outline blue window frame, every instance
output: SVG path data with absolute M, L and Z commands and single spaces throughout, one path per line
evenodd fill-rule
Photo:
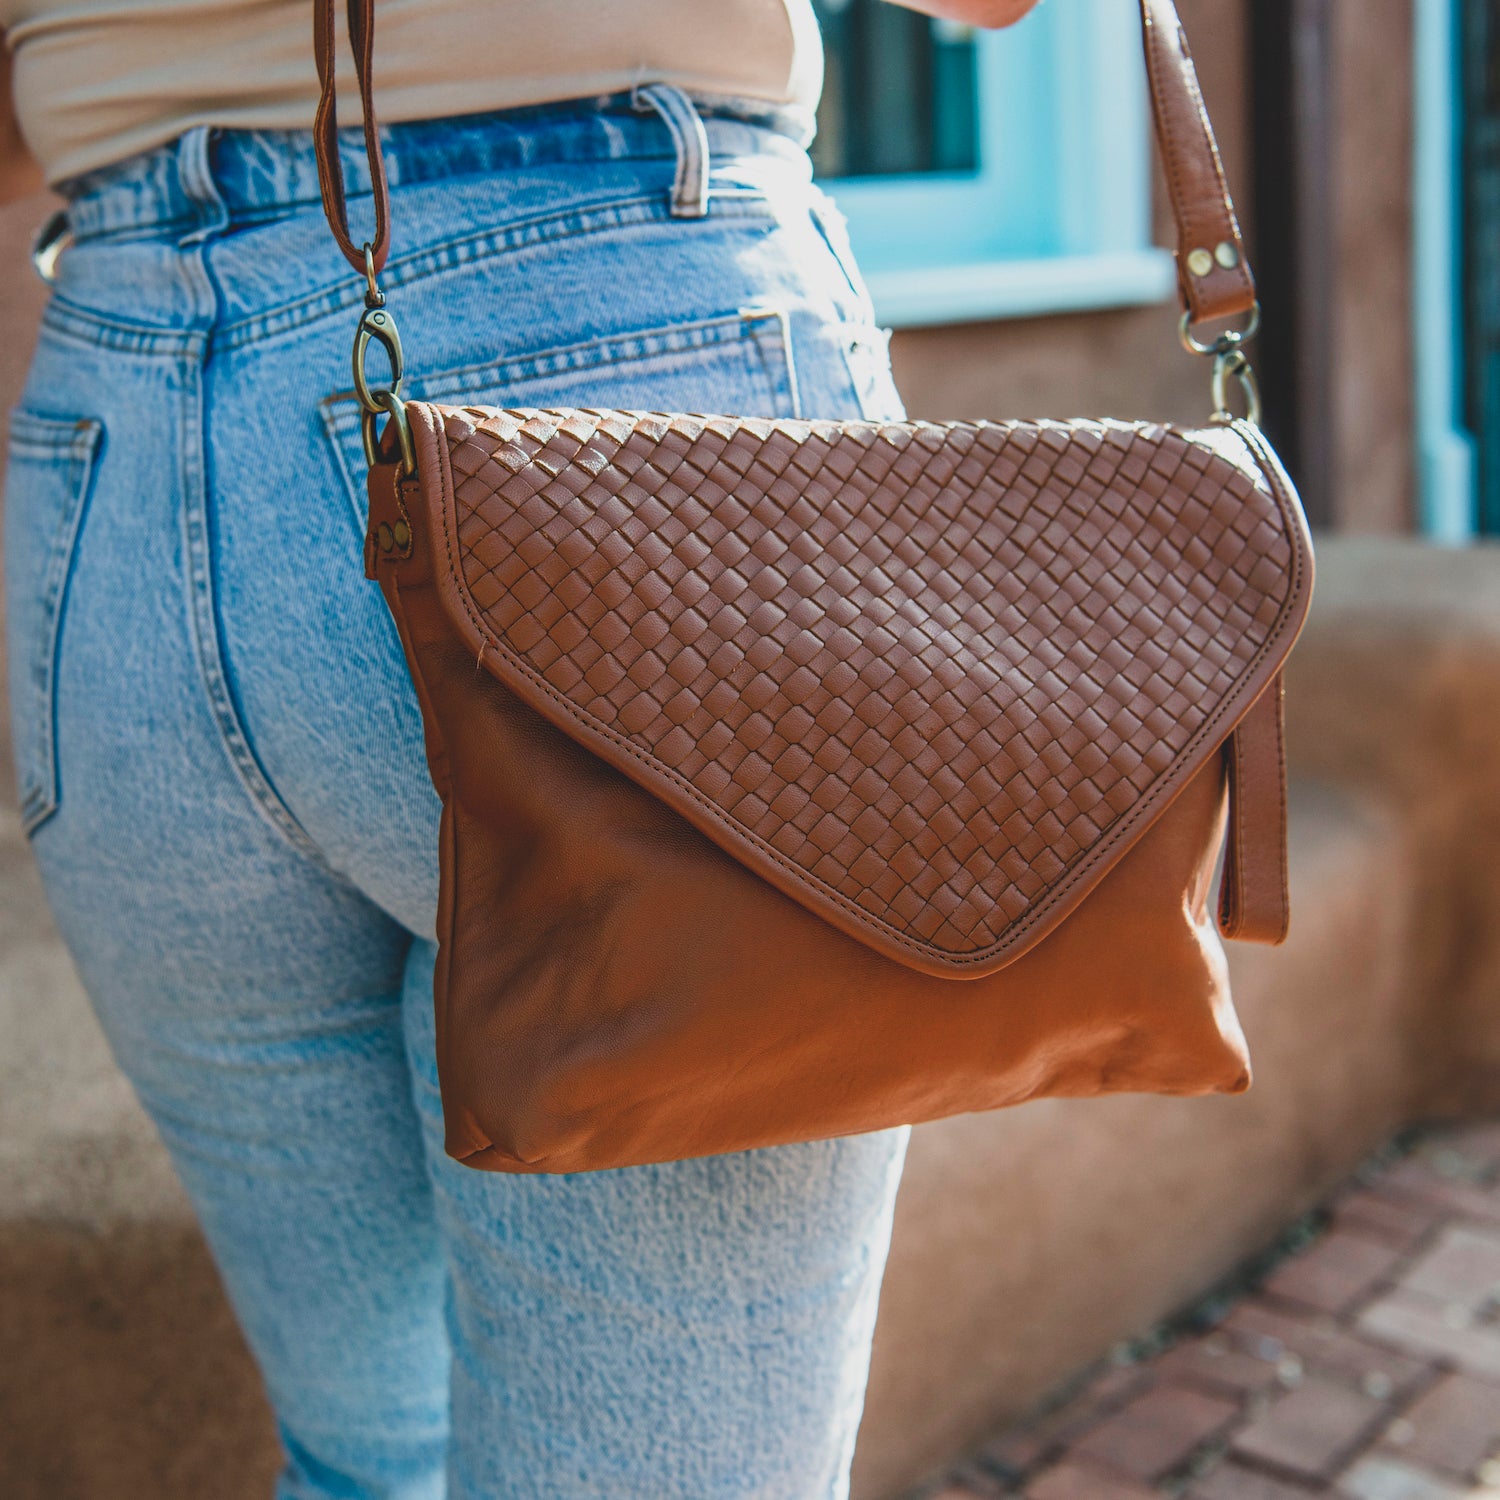
M 906 171 L 820 178 L 849 221 L 851 238 L 883 323 L 906 326 L 1155 302 L 1170 296 L 1175 278 L 1169 254 L 1152 244 L 1149 109 L 1135 0 L 1048 0 L 1021 22 L 1003 31 L 941 36 L 927 92 L 930 108 L 950 116 L 934 133 L 940 139 L 964 141 L 965 131 L 951 119 L 954 94 L 974 113 L 970 170 Z M 846 87 L 825 101 L 823 128 L 843 139 L 852 132 L 829 111 L 864 108 L 858 135 L 877 134 L 883 128 L 882 91 Z M 840 70 L 838 14 L 857 4 L 883 4 L 885 0 L 820 0 L 835 80 Z M 955 74 L 954 42 L 965 42 L 972 57 L 973 89 Z
M 1417 0 L 1413 7 L 1415 98 L 1413 182 L 1413 304 L 1416 446 L 1420 526 L 1433 541 L 1457 545 L 1471 539 L 1475 530 L 1480 449 L 1468 427 L 1464 385 L 1465 350 L 1463 220 L 1464 99 L 1461 30 L 1466 11 L 1478 10 L 1471 0 Z

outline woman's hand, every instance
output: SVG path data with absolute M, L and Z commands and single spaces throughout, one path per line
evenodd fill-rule
M 898 4 L 931 16 L 985 28 L 999 28 L 1013 24 L 1034 8 L 1039 0 L 893 0 Z
M 31 155 L 24 141 L 14 112 L 12 94 L 12 57 L 0 33 L 0 203 L 6 203 L 39 191 L 45 186 L 42 171 Z

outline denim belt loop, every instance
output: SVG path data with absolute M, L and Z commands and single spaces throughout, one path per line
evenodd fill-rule
M 678 158 L 670 200 L 672 217 L 698 218 L 707 216 L 709 204 L 709 146 L 706 129 L 701 116 L 686 93 L 676 86 L 662 83 L 636 85 L 631 94 L 632 107 L 638 111 L 655 110 L 671 133 Z
M 212 127 L 196 126 L 181 134 L 177 143 L 179 185 L 184 196 L 196 209 L 198 222 L 180 237 L 178 244 L 185 247 L 208 239 L 227 228 L 230 221 L 229 211 L 214 176 L 209 151 Z

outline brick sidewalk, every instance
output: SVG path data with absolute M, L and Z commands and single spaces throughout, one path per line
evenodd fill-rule
M 1301 1232 L 1307 1244 L 1243 1279 L 1239 1294 L 1209 1302 L 1145 1347 L 1127 1349 L 1032 1422 L 998 1435 L 922 1500 L 972 1500 L 1005 1495 L 1037 1500 L 1150 1500 L 1164 1494 L 1190 1500 L 1302 1500 L 1311 1495 L 1353 1500 L 1500 1500 L 1500 1124 L 1425 1134 L 1410 1153 L 1362 1173 Z

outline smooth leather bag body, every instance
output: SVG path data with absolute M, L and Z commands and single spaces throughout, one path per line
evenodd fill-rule
M 599 1169 L 849 1133 L 1056 1095 L 1237 1092 L 1250 1081 L 1218 933 L 1279 942 L 1287 922 L 1280 672 L 1311 599 L 1312 555 L 1297 497 L 1256 425 L 1221 411 L 1205 430 L 1126 422 L 874 423 L 641 413 L 450 408 L 367 391 L 358 356 L 372 463 L 366 564 L 395 617 L 422 707 L 431 773 L 443 800 L 436 1018 L 448 1152 L 474 1167 L 522 1173 Z M 1142 0 L 1148 67 L 1178 229 L 1185 323 L 1252 311 L 1255 295 L 1190 63 L 1170 0 Z M 350 17 L 375 181 L 376 238 L 366 247 L 349 239 L 333 147 L 332 0 L 317 0 L 325 204 L 345 254 L 370 277 L 361 337 L 400 352 L 377 282 L 389 222 L 370 105 L 371 0 L 350 0 Z M 1247 376 L 1237 334 L 1207 346 L 1224 374 Z M 1228 830 L 1218 902 L 1211 887 Z

